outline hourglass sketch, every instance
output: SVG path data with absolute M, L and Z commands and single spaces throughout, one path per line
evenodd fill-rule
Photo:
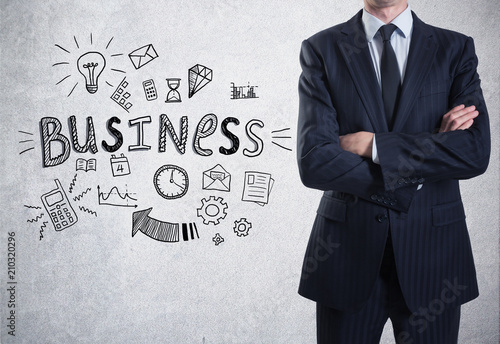
M 180 85 L 180 78 L 168 78 L 166 79 L 167 85 L 170 89 L 170 90 L 167 95 L 166 102 L 165 100 L 166 103 L 181 102 L 181 98 L 180 94 L 177 90 Z

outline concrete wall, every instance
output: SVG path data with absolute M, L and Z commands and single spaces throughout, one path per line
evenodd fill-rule
M 38 343 L 313 343 L 315 339 L 315 305 L 296 294 L 302 260 L 320 193 L 301 186 L 295 162 L 298 62 L 300 42 L 319 30 L 347 20 L 363 6 L 361 1 L 134 1 L 1 1 L 0 69 L 1 177 L 1 290 L 1 342 Z M 463 307 L 460 343 L 498 343 L 499 286 L 498 141 L 499 123 L 499 7 L 495 1 L 421 1 L 411 2 L 412 9 L 427 23 L 462 32 L 475 38 L 482 85 L 491 117 L 493 153 L 488 172 L 461 184 L 482 296 Z M 59 180 L 78 222 L 57 232 L 42 199 L 54 202 L 55 179 Z M 77 58 L 90 50 L 101 53 L 106 62 L 95 93 L 89 93 L 76 66 Z M 54 141 L 44 156 L 41 128 L 42 119 L 62 124 L 60 134 L 68 139 L 69 155 L 65 161 L 56 158 L 64 145 Z M 161 196 L 170 185 L 171 170 L 161 171 L 164 165 L 178 165 L 190 176 L 187 194 L 170 200 Z M 181 117 L 187 117 L 187 141 L 183 155 L 177 150 L 168 133 L 163 137 L 160 128 L 161 114 L 166 114 L 181 139 Z M 97 153 L 79 153 L 73 147 L 69 126 L 73 115 L 79 144 L 86 144 L 87 117 L 92 117 Z M 212 81 L 189 98 L 189 69 L 199 64 L 212 70 Z M 158 56 L 136 70 L 128 54 L 151 43 Z M 267 189 L 260 199 L 250 197 L 247 173 L 257 171 Z M 218 121 L 215 132 L 194 147 L 198 128 L 203 138 L 205 115 L 214 114 Z M 166 103 L 168 78 L 181 78 L 179 89 L 182 103 Z M 112 125 L 123 135 L 123 145 L 115 152 L 106 151 L 101 142 L 115 145 L 117 135 L 106 128 L 112 116 L 121 121 Z M 127 110 L 111 99 L 125 78 L 131 107 Z M 221 154 L 218 147 L 237 147 L 220 128 L 225 118 L 232 118 L 226 128 L 240 140 L 235 154 Z M 256 99 L 232 99 L 232 83 L 246 92 L 253 85 Z M 96 171 L 75 170 L 78 158 L 96 159 Z M 147 101 L 142 82 L 154 79 L 158 98 Z M 204 174 L 213 179 L 222 174 L 232 178 L 223 185 L 207 185 Z M 143 145 L 152 148 L 137 150 L 139 119 L 152 121 L 143 123 Z M 15 337 L 9 336 L 10 311 L 15 311 Z M 381 342 L 393 342 L 389 323 Z M 165 138 L 165 152 L 160 152 L 159 141 Z M 199 153 L 208 148 L 214 152 L 207 157 Z M 185 223 L 187 240 L 182 236 Z

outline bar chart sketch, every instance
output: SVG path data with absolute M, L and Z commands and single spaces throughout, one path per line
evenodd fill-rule
M 248 86 L 239 86 L 234 84 L 236 83 L 231 82 L 231 99 L 252 99 L 259 98 L 256 94 L 256 88 L 259 86 L 252 86 L 249 82 Z

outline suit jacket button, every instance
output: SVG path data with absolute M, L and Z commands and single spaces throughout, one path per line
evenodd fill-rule
M 419 178 L 418 181 L 419 184 L 423 184 L 425 181 L 425 179 L 423 178 Z
M 418 179 L 416 178 L 412 178 L 411 181 L 412 184 L 414 184 L 418 182 Z
M 378 198 L 376 194 L 372 194 L 374 195 L 371 195 L 370 199 L 371 197 L 371 200 L 375 200 L 374 201 L 378 199 Z
M 399 178 L 401 179 L 398 179 L 397 183 L 400 185 L 404 184 L 405 183 L 405 179 L 403 178 Z
M 376 216 L 376 220 L 380 223 L 382 223 L 387 220 L 388 216 L 387 218 L 387 215 L 383 214 L 379 214 Z

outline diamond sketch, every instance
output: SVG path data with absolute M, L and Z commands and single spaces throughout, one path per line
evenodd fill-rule
M 209 68 L 199 64 L 197 64 L 189 69 L 188 73 L 189 85 L 189 99 L 196 93 L 210 82 L 212 81 L 212 70 Z

